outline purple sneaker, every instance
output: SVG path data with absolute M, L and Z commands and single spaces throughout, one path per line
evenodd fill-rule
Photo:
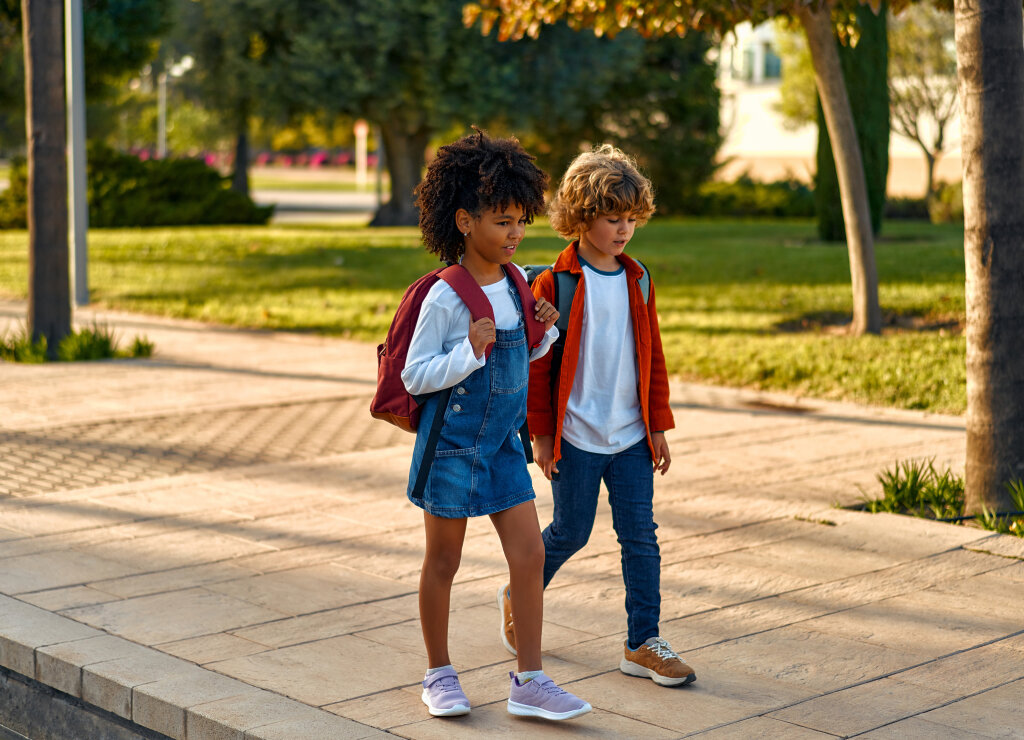
M 470 710 L 470 704 L 460 685 L 457 673 L 453 668 L 449 666 L 435 673 L 425 676 L 423 683 L 422 701 L 428 708 L 430 714 L 434 716 L 456 716 L 468 714 Z
M 566 720 L 590 712 L 592 708 L 589 703 L 558 687 L 551 678 L 543 673 L 535 678 L 521 684 L 515 674 L 510 672 L 511 684 L 507 707 L 509 713 L 514 715 L 538 717 L 553 720 Z

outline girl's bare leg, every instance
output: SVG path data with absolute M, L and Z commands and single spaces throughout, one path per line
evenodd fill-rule
M 534 502 L 528 501 L 506 510 L 491 515 L 491 519 L 499 536 L 509 568 L 512 613 L 515 627 L 518 667 L 520 671 L 541 670 L 541 640 L 543 613 L 543 571 L 545 552 Z
M 428 658 L 428 667 L 433 668 L 447 665 L 451 663 L 448 651 L 448 632 L 450 605 L 450 594 L 453 581 L 459 567 L 466 528 L 466 519 L 451 519 L 434 516 L 424 511 L 426 546 L 419 587 L 419 607 L 422 631 Z

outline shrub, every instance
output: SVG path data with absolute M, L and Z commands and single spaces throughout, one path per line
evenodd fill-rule
M 932 223 L 948 223 L 963 222 L 964 216 L 962 183 L 943 183 L 938 186 L 929 208 L 929 213 Z
M 95 227 L 122 227 L 226 224 L 265 224 L 269 219 L 274 208 L 257 206 L 246 196 L 228 189 L 226 179 L 202 161 L 189 159 L 141 160 L 136 157 L 120 153 L 102 145 L 90 145 L 88 156 L 88 180 L 89 224 Z M 23 162 L 11 167 L 11 188 L 0 196 L 0 228 L 25 228 L 27 197 L 25 166 Z
M 135 336 L 129 348 L 123 351 L 119 346 L 119 341 L 114 331 L 107 326 L 94 324 L 90 327 L 74 330 L 62 339 L 57 349 L 57 359 L 61 361 L 83 361 L 105 359 L 151 357 L 155 345 L 145 336 Z M 0 335 L 0 360 L 28 363 L 42 363 L 47 361 L 47 341 L 45 336 L 33 342 L 25 326 L 19 331 Z
M 0 193 L 0 229 L 9 229 L 26 228 L 27 216 L 27 167 L 24 159 L 19 159 L 12 160 L 9 175 L 9 185 L 7 189 Z
M 930 216 L 927 201 L 923 198 L 899 197 L 889 197 L 885 204 L 884 218 L 892 220 L 929 220 Z
M 926 462 L 911 460 L 897 463 L 892 470 L 885 470 L 876 477 L 883 489 L 883 498 L 874 500 L 866 500 L 866 509 L 872 513 L 883 512 L 909 514 L 921 517 L 938 519 L 953 518 L 962 514 L 964 503 L 964 479 L 948 470 L 941 473 L 937 471 L 933 459 Z
M 809 186 L 795 179 L 766 182 L 755 181 L 749 174 L 743 174 L 733 182 L 708 182 L 701 186 L 695 214 L 712 216 L 747 217 L 800 218 L 812 217 L 815 212 L 814 194 Z
M 876 476 L 882 487 L 882 498 L 876 499 L 864 498 L 864 508 L 871 513 L 887 512 L 960 523 L 973 519 L 979 526 L 987 530 L 1024 537 L 1024 481 L 1017 479 L 1004 484 L 1016 509 L 1012 512 L 996 512 L 983 508 L 981 515 L 964 515 L 965 498 L 964 479 L 950 470 L 939 472 L 934 465 L 934 460 L 924 461 L 910 460 L 896 463 L 894 467 L 883 471 Z

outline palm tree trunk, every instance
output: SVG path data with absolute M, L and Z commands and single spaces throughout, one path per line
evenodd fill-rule
M 28 328 L 34 342 L 45 336 L 50 358 L 55 359 L 59 342 L 71 332 L 71 319 L 67 185 L 65 87 L 63 45 L 63 4 L 45 0 L 22 0 L 22 17 L 25 61 L 26 127 L 28 170 L 28 193 L 27 216 L 29 244 Z
M 1006 510 L 1012 504 L 1004 483 L 1024 476 L 1024 364 L 1021 360 L 1024 335 L 1024 215 L 1020 200 L 1024 190 L 1024 44 L 1022 40 L 1022 6 L 1020 0 L 956 0 L 954 9 L 962 131 L 966 282 L 967 396 L 966 511 L 977 514 L 983 507 Z
M 833 150 L 840 189 L 849 256 L 853 296 L 853 319 L 851 330 L 856 336 L 868 333 L 878 334 L 881 330 L 881 313 L 878 298 L 878 282 L 875 261 L 871 220 L 864 168 L 832 28 L 830 10 L 799 6 L 797 16 L 805 30 L 815 72 L 816 81 Z

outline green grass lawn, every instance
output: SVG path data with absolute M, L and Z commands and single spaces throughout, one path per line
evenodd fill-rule
M 962 227 L 890 222 L 876 247 L 881 301 L 888 325 L 882 336 L 855 338 L 843 334 L 842 323 L 849 320 L 851 297 L 846 248 L 817 242 L 812 222 L 667 220 L 654 222 L 638 231 L 628 251 L 646 262 L 653 276 L 669 371 L 683 379 L 775 390 L 882 405 L 960 413 L 965 409 L 964 277 Z M 377 343 L 383 338 L 404 287 L 438 263 L 420 248 L 415 228 L 305 227 L 183 228 L 91 231 L 90 277 L 93 300 L 109 307 L 251 327 L 321 332 Z M 24 298 L 27 284 L 26 232 L 0 232 L 0 295 Z M 516 260 L 522 264 L 551 262 L 563 244 L 544 223 L 532 226 Z
M 371 177 L 367 188 L 359 188 L 355 182 L 343 180 L 332 181 L 328 180 L 301 180 L 263 175 L 253 175 L 250 179 L 250 187 L 255 190 L 277 190 L 331 192 L 376 192 L 376 181 Z

